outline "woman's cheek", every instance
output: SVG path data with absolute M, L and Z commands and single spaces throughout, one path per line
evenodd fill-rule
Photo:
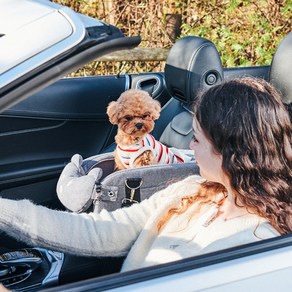
M 194 150 L 194 143 L 192 139 L 189 145 L 189 148 L 192 150 Z

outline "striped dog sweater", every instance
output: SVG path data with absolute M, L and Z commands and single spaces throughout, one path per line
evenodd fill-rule
M 192 150 L 181 150 L 174 148 L 170 148 L 157 141 L 152 135 L 148 134 L 137 143 L 128 146 L 120 145 L 117 146 L 117 153 L 124 166 L 127 168 L 133 168 L 133 164 L 136 159 L 143 153 L 149 149 L 157 159 L 157 164 L 164 164 L 181 163 L 194 161 L 194 156 Z

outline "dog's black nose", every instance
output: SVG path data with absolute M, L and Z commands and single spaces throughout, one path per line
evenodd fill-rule
M 143 125 L 142 123 L 137 123 L 136 126 L 137 129 L 141 129 Z

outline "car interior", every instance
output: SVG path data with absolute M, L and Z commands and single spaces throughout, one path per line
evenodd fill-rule
M 192 134 L 192 121 L 191 106 L 197 93 L 225 80 L 246 75 L 263 78 L 272 82 L 282 94 L 286 103 L 292 103 L 291 67 L 292 32 L 279 45 L 270 66 L 223 68 L 219 53 L 213 43 L 209 40 L 194 36 L 182 38 L 176 42 L 168 55 L 164 72 L 158 73 L 133 74 L 79 78 L 64 78 L 10 108 L 0 115 L 0 151 L 3 157 L 0 170 L 0 196 L 8 198 L 19 199 L 28 198 L 36 203 L 55 209 L 66 210 L 56 196 L 56 185 L 62 170 L 73 154 L 80 153 L 84 158 L 113 151 L 116 128 L 110 124 L 106 115 L 106 108 L 109 102 L 117 99 L 122 92 L 130 88 L 139 88 L 147 91 L 162 104 L 163 108 L 152 135 L 166 146 L 188 149 Z M 16 242 L 1 232 L 0 260 L 10 267 L 15 267 L 14 277 L 7 277 L 7 270 L 0 270 L 0 279 L 9 288 L 33 291 L 77 281 L 119 272 L 124 258 L 111 257 L 101 258 L 88 258 L 64 254 L 35 247 L 30 247 L 21 242 Z

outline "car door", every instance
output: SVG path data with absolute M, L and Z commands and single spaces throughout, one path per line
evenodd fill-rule
M 117 50 L 134 48 L 142 41 L 139 36 L 125 37 L 118 28 L 92 18 L 78 14 L 66 7 L 47 1 L 4 1 L 1 5 L 0 38 L 1 55 L 0 66 L 0 145 L 0 196 L 18 199 L 23 198 L 28 198 L 38 203 L 52 207 L 61 207 L 56 199 L 55 192 L 56 181 L 64 164 L 68 161 L 72 153 L 77 152 L 86 156 L 100 151 L 99 145 L 105 145 L 109 128 L 105 121 L 105 108 L 108 100 L 125 89 L 125 78 L 101 78 L 97 83 L 91 79 L 66 79 L 55 82 L 86 63 L 109 52 Z M 98 128 L 100 134 L 97 136 L 93 135 Z M 97 129 L 91 126 L 99 124 Z M 20 48 L 15 55 L 15 48 Z
M 136 88 L 147 90 L 155 99 L 159 100 L 163 107 L 163 111 L 167 113 L 164 118 L 157 121 L 155 129 L 162 128 L 172 118 L 169 110 L 170 98 L 165 85 L 163 73 L 147 73 L 143 74 L 113 75 L 72 78 L 65 78 L 58 81 L 0 114 L 0 151 L 1 155 L 0 182 L 1 196 L 18 199 L 28 198 L 40 204 L 53 208 L 62 208 L 55 191 L 57 180 L 63 168 L 73 154 L 80 153 L 84 158 L 104 152 L 113 151 L 114 145 L 115 127 L 109 123 L 106 111 L 108 103 L 118 98 L 122 92 L 130 88 Z M 268 67 L 256 67 L 252 68 L 230 69 L 224 70 L 225 79 L 231 78 L 245 74 L 267 78 Z M 158 132 L 156 138 L 160 138 Z
M 78 153 L 85 158 L 103 152 L 113 150 L 112 144 L 114 140 L 115 128 L 110 124 L 106 113 L 106 109 L 109 102 L 116 100 L 123 91 L 132 87 L 146 90 L 163 103 L 169 98 L 164 86 L 163 75 L 158 73 L 142 74 L 71 78 L 62 79 L 5 111 L 0 116 L 0 151 L 1 155 L 0 182 L 1 196 L 18 199 L 28 198 L 38 203 L 53 208 L 61 208 L 55 192 L 56 183 L 61 171 L 73 154 Z

